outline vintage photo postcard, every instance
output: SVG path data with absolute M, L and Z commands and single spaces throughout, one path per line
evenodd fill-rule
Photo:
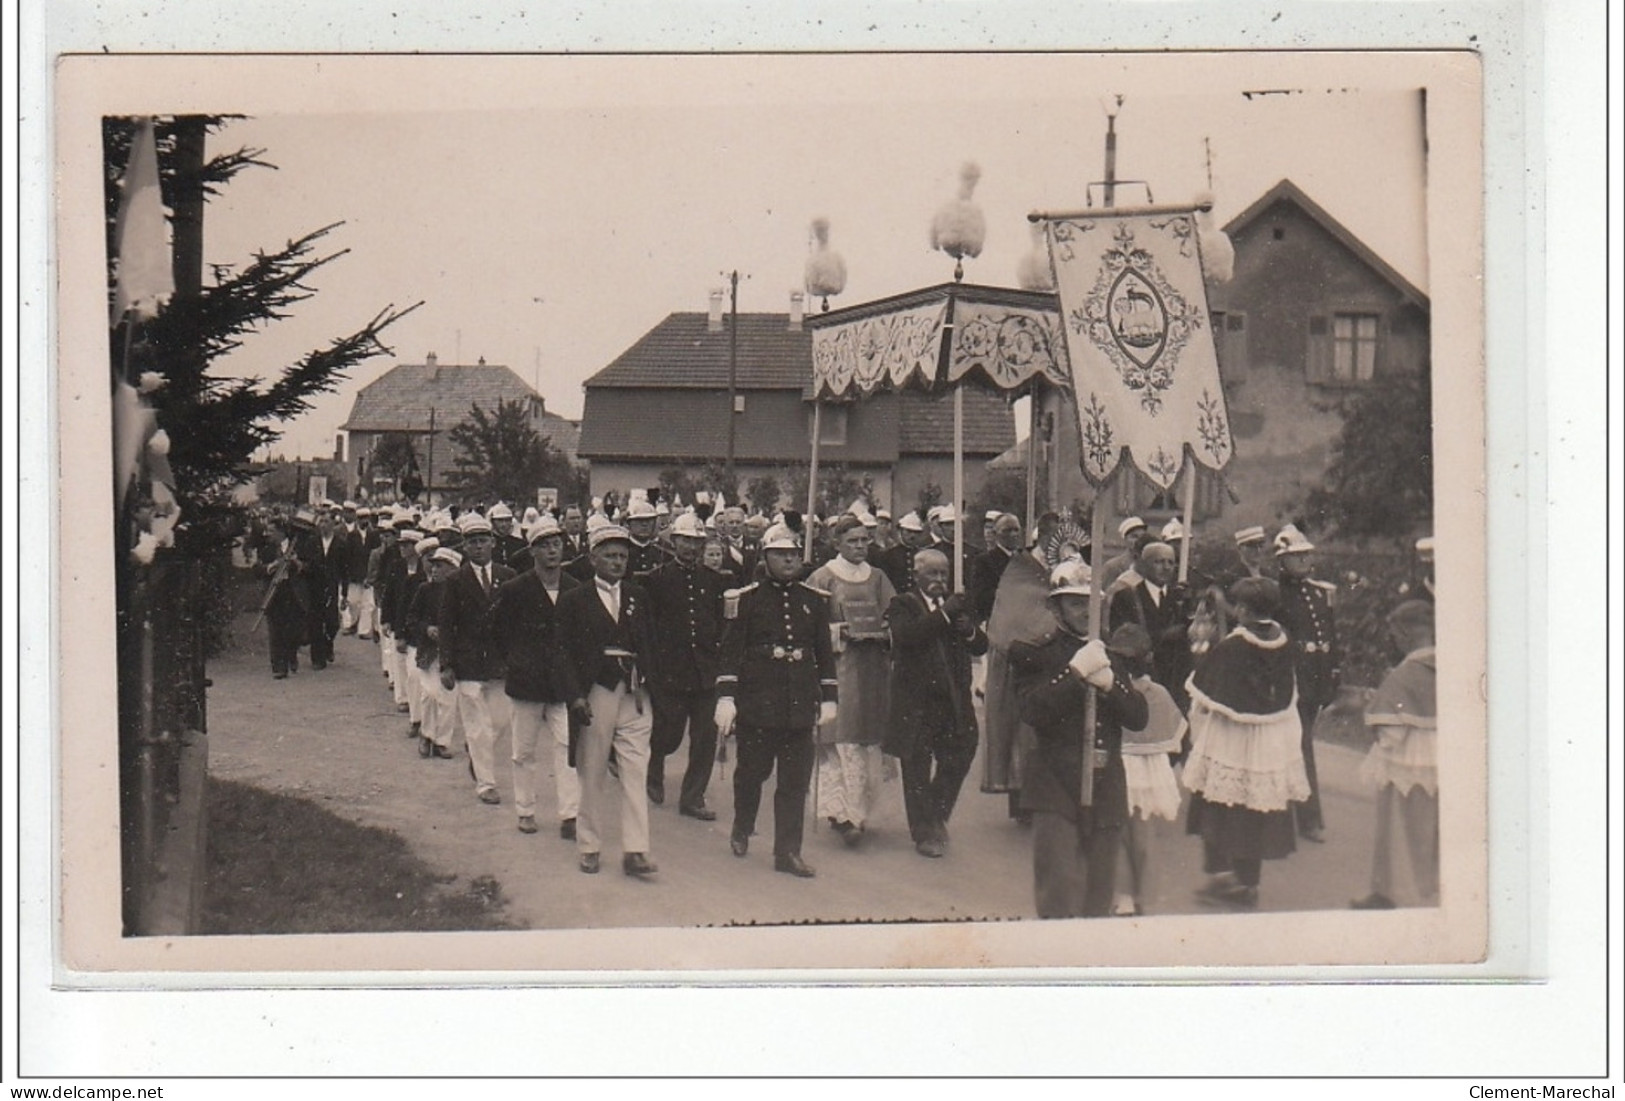
M 1472 974 L 1490 955 L 1494 841 L 1487 703 L 1482 75 L 1469 52 L 64 56 L 55 67 L 55 398 L 58 480 L 55 980 L 66 986 L 268 982 L 479 982 L 1060 980 Z

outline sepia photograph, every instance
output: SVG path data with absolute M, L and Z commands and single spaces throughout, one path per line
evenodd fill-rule
M 1481 70 L 1474 54 L 1375 52 L 66 57 L 57 101 L 61 506 L 84 538 L 63 541 L 61 788 L 60 964 L 72 983 L 132 972 L 470 972 L 609 978 L 626 972 L 899 975 L 1013 968 L 1073 977 L 1095 968 L 1459 966 L 1489 957 Z

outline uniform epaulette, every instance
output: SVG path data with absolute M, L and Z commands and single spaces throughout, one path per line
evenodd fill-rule
M 743 595 L 757 588 L 757 583 L 754 582 L 740 588 L 724 590 L 723 617 L 728 620 L 737 618 L 740 599 Z
M 824 590 L 812 585 L 808 582 L 804 580 L 797 583 L 822 597 L 829 598 L 831 595 L 830 591 Z

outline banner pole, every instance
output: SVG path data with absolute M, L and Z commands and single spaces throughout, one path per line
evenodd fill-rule
M 1188 580 L 1191 548 L 1194 537 L 1193 521 L 1195 489 L 1198 472 L 1197 465 L 1193 458 L 1187 457 L 1184 471 L 1185 483 L 1183 487 L 1182 518 L 1184 537 L 1181 542 L 1178 570 L 1178 580 L 1182 585 Z

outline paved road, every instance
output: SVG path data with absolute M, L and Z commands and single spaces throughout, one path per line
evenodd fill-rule
M 848 851 L 830 830 L 809 828 L 803 855 L 818 869 L 817 879 L 801 880 L 772 871 L 769 784 L 753 852 L 741 861 L 727 847 L 732 773 L 715 772 L 708 799 L 720 816 L 713 824 L 677 816 L 673 803 L 651 809 L 654 858 L 662 869 L 651 882 L 628 878 L 619 872 L 617 830 L 606 840 L 604 872 L 594 877 L 577 872 L 574 844 L 557 837 L 549 782 L 544 783 L 540 833 L 518 833 L 508 779 L 506 737 L 497 746 L 503 805 L 477 802 L 464 760 L 421 759 L 388 693 L 372 643 L 340 636 L 335 665 L 280 681 L 271 679 L 262 636 L 249 636 L 246 616 L 236 627 L 242 648 L 210 664 L 210 774 L 304 797 L 355 821 L 397 831 L 428 864 L 466 880 L 489 875 L 502 884 L 511 920 L 530 928 L 702 926 L 820 921 L 1009 919 L 1032 918 L 1030 834 L 1005 816 L 1005 797 L 980 794 L 974 768 L 953 820 L 950 854 L 936 861 L 916 855 L 907 836 L 899 781 L 885 784 L 881 809 L 862 848 Z M 1373 803 L 1356 781 L 1357 753 L 1323 742 L 1318 754 L 1329 833 L 1325 845 L 1305 845 L 1287 861 L 1266 863 L 1261 905 L 1266 910 L 1338 909 L 1366 891 Z M 1201 913 L 1191 891 L 1201 882 L 1199 843 L 1178 824 L 1156 822 L 1152 853 L 1153 884 L 1144 901 L 1148 914 Z M 687 745 L 668 763 L 668 793 L 676 794 Z

